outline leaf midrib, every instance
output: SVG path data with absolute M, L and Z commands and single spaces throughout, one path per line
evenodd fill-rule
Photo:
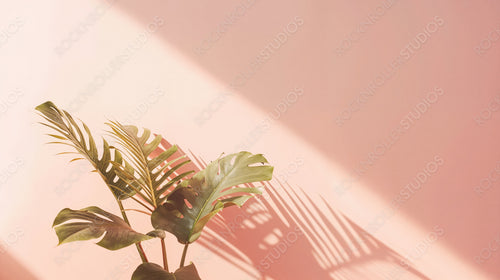
M 146 171 L 147 179 L 147 183 L 151 190 L 152 198 L 152 200 L 154 208 L 157 208 L 157 200 L 155 195 L 153 186 L 151 178 L 151 173 L 153 172 L 149 169 L 147 155 L 145 155 L 144 150 L 144 146 L 146 145 L 142 145 L 139 140 L 137 135 L 136 135 L 131 134 L 124 126 L 124 130 L 127 135 L 131 136 L 131 137 L 135 143 L 140 149 L 142 157 L 141 159 L 147 172 Z M 145 143 L 147 146 L 147 139 Z
M 203 209 L 205 209 L 209 201 L 211 201 L 211 200 L 213 196 L 217 191 L 219 187 L 222 183 L 224 180 L 224 179 L 218 184 L 217 185 L 215 189 L 214 187 L 214 190 L 210 195 L 203 205 L 200 209 L 200 210 L 191 229 L 190 230 L 187 241 L 189 242 L 190 237 L 191 237 L 195 226 L 197 222 L 198 222 L 203 211 Z M 223 177 L 225 178 L 228 177 L 236 168 L 236 163 L 235 161 L 235 166 L 232 167 L 229 173 L 225 174 L 227 175 Z

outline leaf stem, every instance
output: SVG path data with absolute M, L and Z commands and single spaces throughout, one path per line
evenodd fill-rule
M 148 260 L 143 248 L 141 244 L 141 242 L 139 242 L 135 244 L 140 255 L 141 259 L 143 263 L 148 263 Z
M 163 262 L 164 268 L 168 273 L 169 271 L 167 257 L 166 247 L 165 243 L 164 238 L 161 238 L 162 252 L 163 258 Z
M 189 243 L 188 243 L 186 244 L 185 245 L 183 251 L 183 252 L 180 264 L 180 268 L 184 267 L 185 260 Z
M 121 200 L 114 194 L 113 189 L 114 186 L 108 183 L 106 176 L 100 171 L 98 169 L 96 164 L 94 164 L 94 166 L 108 187 L 112 193 L 120 209 L 122 216 L 124 220 L 127 224 L 128 226 L 132 226 L 131 225 L 126 214 L 126 212 L 123 205 Z M 140 256 L 143 263 L 147 263 L 148 261 L 147 257 L 144 251 L 140 242 L 139 242 L 135 244 L 138 252 Z
M 147 263 L 148 261 L 147 257 L 144 251 L 140 242 L 139 242 L 135 244 L 139 254 L 143 263 Z M 119 200 L 115 195 L 115 198 L 119 206 L 123 218 L 126 223 L 130 226 L 130 222 L 129 221 L 122 203 L 121 200 Z

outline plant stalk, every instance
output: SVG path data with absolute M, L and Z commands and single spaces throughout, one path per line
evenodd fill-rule
M 163 262 L 164 268 L 168 273 L 169 271 L 167 257 L 166 247 L 165 243 L 164 238 L 161 238 L 162 252 L 163 258 Z
M 143 263 L 148 263 L 148 259 L 147 258 L 144 250 L 141 244 L 141 242 L 139 242 L 135 244 L 138 251 L 140 255 L 141 259 Z
M 185 245 L 183 251 L 183 252 L 180 264 L 180 268 L 184 267 L 185 260 L 189 243 L 188 243 L 186 244 Z
M 147 263 L 148 261 L 147 257 L 144 251 L 140 242 L 139 242 L 135 244 L 139 254 L 143 263 Z M 115 197 L 116 200 L 119 206 L 123 218 L 126 223 L 130 226 L 130 222 L 129 221 L 122 203 L 119 199 Z

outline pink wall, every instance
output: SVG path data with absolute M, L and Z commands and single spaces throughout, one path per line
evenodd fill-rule
M 500 230 L 499 149 L 500 94 L 497 79 L 500 69 L 500 1 L 258 1 L 252 0 L 204 2 L 184 1 L 77 1 L 71 4 L 55 0 L 42 4 L 23 1 L 5 5 L 0 14 L 0 74 L 0 127 L 5 131 L 15 131 L 0 149 L 0 245 L 39 279 L 63 279 L 75 271 L 78 279 L 106 279 L 101 275 L 116 274 L 116 279 L 127 279 L 136 263 L 133 250 L 109 253 L 88 244 L 56 248 L 55 234 L 50 229 L 51 220 L 61 207 L 76 208 L 96 204 L 115 210 L 110 197 L 94 202 L 98 194 L 107 194 L 101 186 L 83 190 L 81 185 L 99 185 L 98 180 L 87 173 L 84 165 L 67 166 L 65 159 L 53 157 L 59 147 L 46 147 L 43 129 L 35 125 L 34 106 L 49 99 L 68 109 L 98 131 L 107 118 L 116 118 L 149 127 L 208 161 L 222 153 L 242 149 L 265 153 L 276 167 L 276 177 L 288 182 L 294 190 L 305 189 L 313 201 L 325 198 L 314 211 L 328 213 L 327 206 L 335 209 L 325 218 L 333 227 L 324 226 L 324 239 L 333 244 L 343 224 L 353 226 L 352 232 L 369 234 L 379 257 L 347 266 L 335 265 L 334 255 L 328 261 L 335 269 L 331 279 L 377 279 L 372 272 L 391 271 L 398 262 L 380 263 L 381 258 L 411 256 L 413 273 L 404 274 L 400 279 L 496 279 L 500 276 L 498 251 Z M 257 258 L 245 270 L 204 246 L 193 246 L 193 260 L 197 252 L 200 272 L 208 279 L 215 278 L 223 267 L 230 279 L 255 279 Z M 310 239 L 282 258 L 269 279 L 292 279 L 279 271 L 294 274 L 297 257 L 312 251 Z M 261 240 L 243 241 L 237 243 L 248 257 Z M 272 228 L 264 226 L 255 230 L 263 239 Z M 252 238 L 246 228 L 239 238 Z M 439 238 L 430 242 L 427 237 L 438 234 Z M 302 223 L 313 222 L 312 217 L 301 219 Z M 110 267 L 102 267 L 103 261 L 110 261 Z M 299 270 L 315 275 L 305 267 Z M 118 274 L 110 268 L 120 267 Z

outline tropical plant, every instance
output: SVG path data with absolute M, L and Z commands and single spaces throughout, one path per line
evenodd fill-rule
M 194 264 L 184 265 L 188 246 L 199 238 L 207 222 L 224 208 L 235 205 L 241 206 L 255 194 L 261 194 L 257 187 L 239 187 L 243 184 L 271 180 L 273 169 L 264 156 L 243 151 L 222 157 L 208 164 L 206 168 L 196 173 L 192 170 L 185 170 L 190 160 L 184 156 L 174 157 L 179 148 L 174 145 L 164 151 L 158 147 L 163 140 L 162 136 L 153 134 L 147 128 L 141 131 L 136 127 L 113 121 L 107 123 L 111 137 L 117 145 L 112 147 L 103 137 L 101 151 L 97 148 L 96 141 L 85 123 L 77 123 L 69 113 L 56 107 L 52 102 L 48 101 L 35 108 L 45 120 L 42 124 L 52 129 L 54 134 L 47 134 L 56 140 L 48 143 L 64 144 L 73 147 L 73 151 L 59 153 L 78 155 L 70 161 L 86 159 L 103 180 L 113 195 L 121 212 L 122 218 L 95 206 L 77 210 L 66 208 L 60 211 L 53 223 L 60 244 L 102 238 L 97 244 L 109 250 L 117 250 L 135 244 L 142 261 L 132 275 L 132 280 L 166 280 L 170 279 L 185 280 L 200 279 Z M 179 268 L 173 272 L 169 271 L 165 242 L 166 232 L 173 234 L 184 247 Z M 145 234 L 134 231 L 126 214 L 130 210 L 138 211 L 150 215 L 152 230 Z M 154 238 L 160 238 L 163 261 L 163 266 L 149 262 L 141 243 Z M 131 199 L 143 209 L 124 209 L 122 200 Z

